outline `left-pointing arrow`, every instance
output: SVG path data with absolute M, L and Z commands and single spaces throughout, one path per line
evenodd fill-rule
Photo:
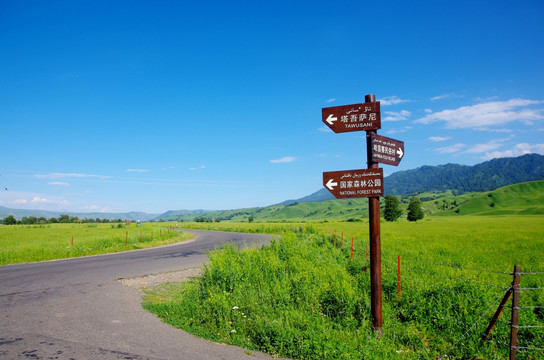
M 327 118 L 326 121 L 329 125 L 333 125 L 333 122 L 338 120 L 337 117 L 334 116 L 334 114 L 330 114 Z
M 339 185 L 338 184 L 337 182 L 333 182 L 333 179 L 330 179 L 327 183 L 326 185 L 329 190 L 333 191 L 335 186 Z

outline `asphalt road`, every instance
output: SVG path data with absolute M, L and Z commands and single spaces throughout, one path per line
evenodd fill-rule
M 192 268 L 201 265 L 207 261 L 205 253 L 221 243 L 232 242 L 238 245 L 267 242 L 270 236 L 262 235 L 196 231 L 187 231 L 197 235 L 195 240 L 165 247 L 90 257 L 0 267 L 0 359 L 7 359 L 233 359 L 273 359 L 269 356 L 235 347 L 208 342 L 166 325 L 153 315 L 143 310 L 141 306 L 141 292 L 121 284 L 118 279 Z

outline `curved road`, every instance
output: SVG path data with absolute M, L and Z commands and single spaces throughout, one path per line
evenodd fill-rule
M 211 359 L 272 359 L 272 357 L 261 353 L 249 352 L 241 348 L 216 344 L 200 339 L 162 323 L 158 318 L 142 309 L 140 291 L 122 285 L 117 279 L 191 268 L 201 265 L 207 261 L 206 252 L 225 242 L 232 242 L 240 246 L 253 243 L 260 244 L 269 241 L 270 235 L 264 235 L 212 232 L 186 230 L 196 235 L 196 239 L 170 246 L 105 255 L 46 262 L 4 266 L 0 268 L 0 358 L 5 359 Z

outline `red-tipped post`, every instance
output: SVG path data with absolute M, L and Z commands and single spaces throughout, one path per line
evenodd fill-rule
M 401 298 L 401 259 L 399 254 L 398 256 L 398 295 L 399 301 Z

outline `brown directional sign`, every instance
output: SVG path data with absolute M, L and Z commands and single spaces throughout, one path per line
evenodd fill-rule
M 325 172 L 323 174 L 323 184 L 337 199 L 346 198 L 353 198 L 376 197 L 383 196 L 384 192 L 383 179 L 383 168 L 377 168 L 375 169 L 365 169 Z
M 377 130 L 381 128 L 380 102 L 371 102 L 349 105 L 338 106 L 334 107 L 322 108 L 322 121 L 332 130 L 336 133 L 358 131 Z
M 369 134 L 371 141 L 371 147 L 372 161 L 389 165 L 398 166 L 404 155 L 404 142 L 397 140 L 374 134 Z

